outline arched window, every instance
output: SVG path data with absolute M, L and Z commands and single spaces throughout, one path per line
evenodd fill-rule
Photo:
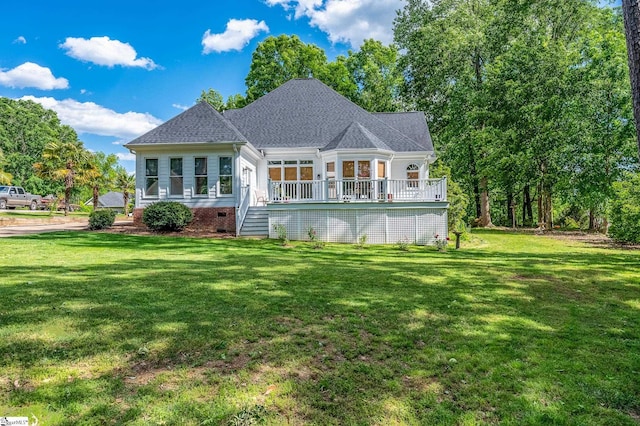
M 415 164 L 409 164 L 406 169 L 407 183 L 407 187 L 410 188 L 417 188 L 419 185 L 419 168 L 420 167 Z

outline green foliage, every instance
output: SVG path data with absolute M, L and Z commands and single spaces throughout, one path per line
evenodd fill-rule
M 289 238 L 288 240 L 287 230 L 285 225 L 277 223 L 273 225 L 273 227 L 276 232 L 278 238 L 283 246 L 285 246 L 289 244 Z
M 358 89 L 354 101 L 363 108 L 369 111 L 384 112 L 393 112 L 400 110 L 399 99 L 399 93 L 403 80 L 401 70 L 398 65 L 398 50 L 394 45 L 384 46 L 381 42 L 369 39 L 364 41 L 359 51 L 349 51 L 346 61 L 346 66 Z
M 55 180 L 47 179 L 42 180 L 39 187 L 34 187 L 30 178 L 34 175 L 33 164 L 41 161 L 42 155 L 46 145 L 53 140 L 76 140 L 75 132 L 69 127 L 61 124 L 55 112 L 44 108 L 38 103 L 27 100 L 16 100 L 0 97 L 0 148 L 3 152 L 5 157 L 5 165 L 4 172 L 12 176 L 12 184 L 22 186 L 29 192 L 36 194 L 56 193 L 61 192 L 63 187 Z
M 634 146 L 625 43 L 621 17 L 617 11 L 580 0 L 546 2 L 409 0 L 395 22 L 395 40 L 405 54 L 399 59 L 405 74 L 404 94 L 406 102 L 426 112 L 439 156 L 452 168 L 452 178 L 459 183 L 472 201 L 475 215 L 481 215 L 481 193 L 525 206 L 526 222 L 538 223 L 533 217 L 536 199 L 541 201 L 539 219 L 550 224 L 552 220 L 552 207 L 558 199 L 591 210 L 602 209 L 612 195 L 612 184 L 633 160 Z M 502 220 L 508 223 L 509 207 L 505 201 L 498 206 Z
M 111 210 L 93 210 L 89 216 L 89 229 L 94 230 L 100 230 L 110 228 L 114 223 L 116 215 L 115 211 Z
M 115 154 L 111 154 L 107 155 L 101 152 L 91 153 L 86 169 L 82 173 L 86 176 L 84 182 L 91 190 L 94 210 L 98 209 L 98 202 L 101 191 L 103 193 L 115 188 L 116 174 L 117 158 Z
M 193 212 L 186 206 L 178 202 L 170 201 L 159 201 L 148 206 L 144 209 L 142 221 L 150 230 L 161 232 L 180 231 L 186 227 L 193 219 Z
M 277 37 L 271 36 L 259 43 L 253 54 L 249 72 L 245 80 L 247 88 L 247 101 L 251 102 L 268 93 L 287 81 L 294 78 L 305 78 L 314 77 L 319 78 L 324 74 L 327 61 L 325 52 L 314 44 L 307 44 L 301 41 L 298 36 L 281 35 Z
M 618 241 L 632 243 L 640 243 L 640 173 L 628 174 L 627 179 L 614 183 L 615 198 L 611 201 L 610 210 L 610 226 L 608 232 L 610 237 Z
M 118 166 L 115 171 L 115 178 L 114 187 L 123 194 L 124 210 L 124 214 L 128 215 L 129 212 L 130 196 L 135 193 L 135 176 L 128 173 L 124 167 Z
M 447 177 L 447 195 L 449 203 L 448 218 L 448 227 L 451 232 L 456 231 L 466 231 L 466 223 L 465 219 L 467 215 L 467 207 L 469 203 L 468 196 L 459 184 L 452 179 L 450 169 L 443 161 L 439 159 L 430 166 L 429 174 L 430 178 L 436 178 Z
M 83 143 L 77 139 L 75 132 L 69 127 L 69 132 L 59 141 L 51 142 L 47 144 L 43 152 L 41 161 L 32 165 L 40 178 L 61 182 L 64 186 L 65 212 L 68 212 L 72 192 L 76 184 L 88 182 L 95 172 L 91 164 L 92 156 L 84 147 Z

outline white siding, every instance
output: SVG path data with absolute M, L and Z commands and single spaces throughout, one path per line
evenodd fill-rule
M 330 208 L 278 209 L 269 211 L 269 220 L 270 238 L 277 238 L 277 234 L 274 229 L 274 224 L 281 224 L 286 227 L 289 239 L 294 240 L 308 240 L 308 229 L 313 226 L 319 239 L 326 242 L 356 243 L 362 235 L 367 235 L 367 242 L 375 244 L 393 244 L 405 240 L 410 243 L 422 245 L 433 244 L 437 234 L 441 239 L 447 235 L 447 208 L 430 208 L 408 207 L 406 208 Z
M 136 170 L 136 207 L 143 207 L 161 200 L 169 200 L 178 201 L 190 207 L 235 207 L 235 196 L 218 196 L 219 159 L 221 156 L 234 157 L 233 151 L 208 152 L 203 150 L 192 150 L 184 152 L 167 151 L 163 152 L 138 152 Z M 183 158 L 183 196 L 169 195 L 169 189 L 170 181 L 169 176 L 170 158 Z M 158 196 L 144 196 L 144 190 L 146 178 L 145 173 L 145 159 L 158 159 Z M 195 158 L 207 157 L 208 195 L 195 195 Z M 237 178 L 237 172 L 233 178 Z

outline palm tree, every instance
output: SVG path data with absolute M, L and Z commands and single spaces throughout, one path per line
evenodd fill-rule
M 3 168 L 5 164 L 5 160 L 4 155 L 1 149 L 0 150 L 0 184 L 7 185 L 11 183 L 13 176 L 9 173 L 4 171 Z
M 633 107 L 636 129 L 636 135 L 638 139 L 638 154 L 640 159 L 640 4 L 639 0 L 622 0 L 622 6 L 625 28 L 625 32 L 628 54 L 628 61 L 630 73 L 631 86 L 633 102 Z
M 43 161 L 33 164 L 36 171 L 39 176 L 64 182 L 65 190 L 65 217 L 68 213 L 70 204 L 71 192 L 75 184 L 81 182 L 86 181 L 91 169 L 90 164 L 90 159 L 91 155 L 84 147 L 83 142 L 76 140 L 69 141 L 58 141 L 47 144 L 43 152 Z
M 135 192 L 135 176 L 128 173 L 124 167 L 120 166 L 116 170 L 115 187 L 119 189 L 123 193 L 124 208 L 124 212 L 128 217 L 129 201 L 130 195 Z
M 90 165 L 86 170 L 87 182 L 92 189 L 93 206 L 94 212 L 98 207 L 98 202 L 101 189 L 110 188 L 114 186 L 116 174 L 115 167 L 117 163 L 117 157 L 113 154 L 107 155 L 101 152 L 91 154 Z

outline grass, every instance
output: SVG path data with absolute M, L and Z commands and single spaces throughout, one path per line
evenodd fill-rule
M 461 251 L 437 252 L 434 248 L 410 247 L 408 253 L 391 246 L 356 246 L 329 244 L 320 251 L 301 241 L 286 249 L 277 241 L 192 239 L 69 232 L 3 239 L 0 254 L 0 416 L 36 416 L 41 424 L 314 424 L 323 425 L 396 424 L 631 425 L 640 422 L 640 252 L 590 247 L 580 243 L 539 236 L 486 231 Z

